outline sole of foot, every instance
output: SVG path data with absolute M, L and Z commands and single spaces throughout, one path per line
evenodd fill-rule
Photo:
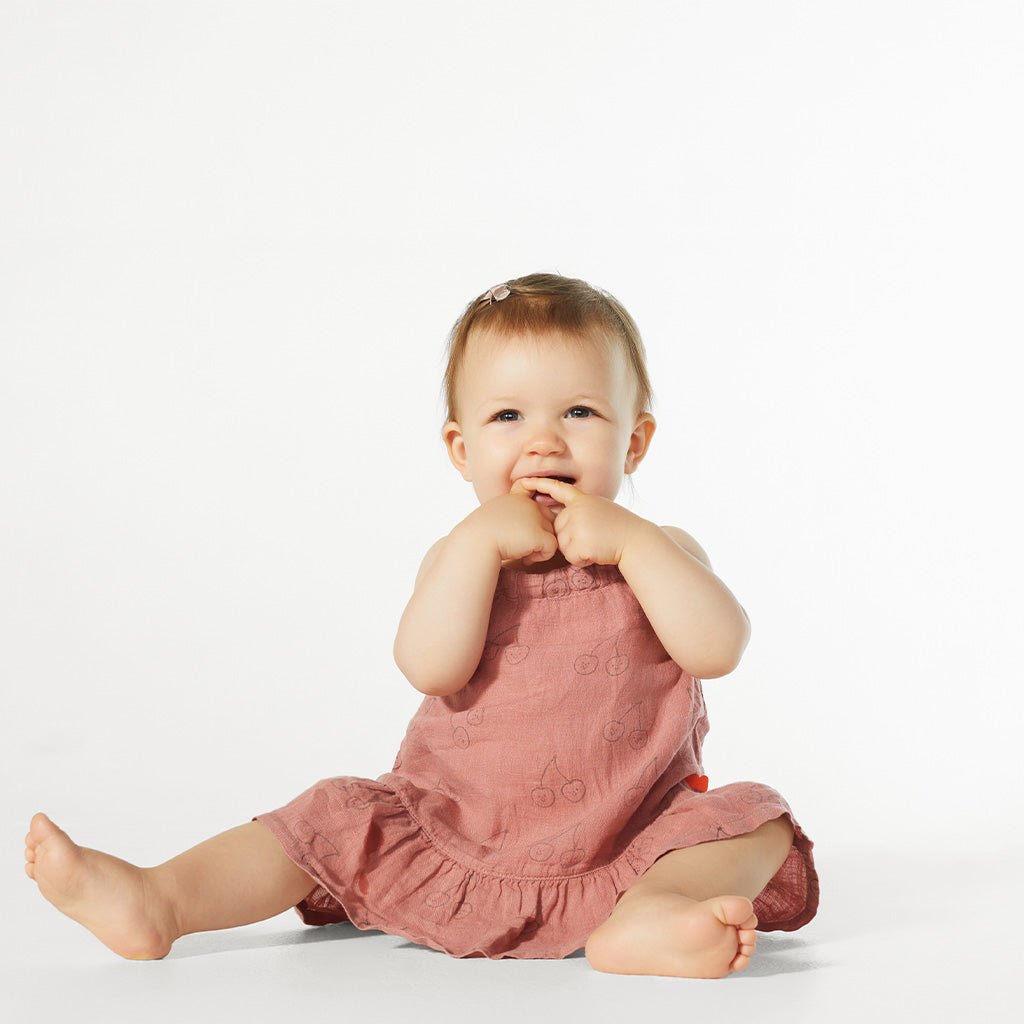
M 697 901 L 674 892 L 658 890 L 635 893 L 629 901 L 623 896 L 609 920 L 592 934 L 586 945 L 586 955 L 594 969 L 611 973 L 655 975 L 696 978 L 722 978 L 746 968 L 756 949 L 756 919 L 751 901 L 747 897 L 728 895 Z

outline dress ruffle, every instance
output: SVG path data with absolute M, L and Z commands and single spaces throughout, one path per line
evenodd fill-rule
M 289 858 L 316 880 L 316 886 L 295 909 L 305 924 L 324 925 L 348 920 L 361 930 L 376 929 L 461 958 L 561 959 L 584 946 L 590 934 L 609 917 L 620 895 L 665 852 L 750 832 L 767 821 L 785 814 L 794 828 L 794 840 L 787 859 L 753 904 L 759 931 L 795 931 L 815 916 L 818 904 L 818 879 L 812 856 L 813 846 L 780 793 L 759 782 L 737 782 L 700 793 L 681 783 L 668 792 L 654 819 L 611 862 L 573 875 L 533 877 L 498 874 L 462 863 L 427 826 L 417 820 L 402 794 L 381 782 L 341 775 L 319 781 L 282 808 L 255 816 L 279 841 Z

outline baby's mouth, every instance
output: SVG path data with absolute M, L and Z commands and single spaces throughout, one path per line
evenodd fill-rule
M 547 507 L 554 507 L 558 508 L 563 507 L 561 502 L 556 498 L 540 491 L 535 491 L 531 498 L 537 503 Z M 575 477 L 550 475 L 539 479 L 549 479 L 564 482 L 570 485 L 574 485 L 576 481 Z

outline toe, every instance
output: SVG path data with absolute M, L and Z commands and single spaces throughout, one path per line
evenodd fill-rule
M 31 818 L 30 829 L 30 834 L 39 840 L 60 831 L 54 822 L 44 812 L 38 812 Z
M 35 880 L 34 869 L 34 863 L 25 863 L 25 871 L 28 877 L 34 881 Z
M 751 927 L 749 921 L 754 917 L 752 912 L 753 902 L 746 897 L 736 896 L 724 896 L 714 898 L 705 902 L 712 905 L 714 914 L 722 923 L 745 928 Z

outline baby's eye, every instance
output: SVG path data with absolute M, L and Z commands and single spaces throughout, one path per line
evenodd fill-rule
M 512 422 L 514 419 L 505 418 L 506 416 L 515 418 L 520 414 L 515 410 L 507 409 L 501 411 L 494 416 L 494 419 L 500 422 Z
M 588 418 L 594 411 L 588 407 L 578 406 L 574 406 L 569 411 L 570 416 L 574 412 L 578 411 L 584 414 L 583 416 L 571 416 L 571 418 Z

